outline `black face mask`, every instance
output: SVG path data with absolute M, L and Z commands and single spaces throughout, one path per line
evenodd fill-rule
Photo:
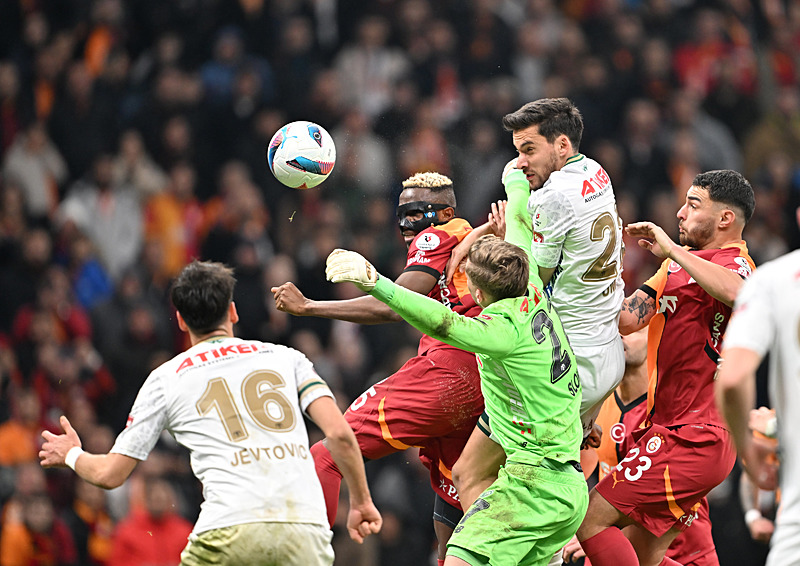
M 414 201 L 398 206 L 396 212 L 398 219 L 398 224 L 401 231 L 406 230 L 410 230 L 417 234 L 430 226 L 435 225 L 443 224 L 443 222 L 437 220 L 437 216 L 436 212 L 451 207 L 446 204 L 431 203 L 423 201 Z M 423 217 L 417 220 L 412 220 L 407 217 L 408 214 L 414 214 L 421 213 Z

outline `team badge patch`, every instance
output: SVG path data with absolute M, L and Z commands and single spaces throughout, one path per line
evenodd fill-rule
M 547 223 L 547 220 L 544 214 L 538 211 L 533 215 L 533 225 L 535 229 L 541 229 L 545 227 Z
M 663 443 L 663 438 L 660 434 L 656 433 L 653 437 L 649 439 L 645 446 L 645 450 L 648 454 L 652 454 L 658 451 L 661 447 Z
M 734 258 L 735 263 L 739 265 L 739 267 L 736 272 L 741 276 L 745 278 L 750 276 L 749 275 L 753 272 L 750 266 L 745 257 L 737 256 L 739 257 Z
M 681 266 L 676 262 L 675 261 L 671 261 L 668 267 L 668 272 L 671 273 L 675 273 L 681 270 Z
M 440 238 L 435 234 L 427 233 L 421 235 L 416 242 L 416 246 L 418 249 L 428 251 L 436 249 L 440 243 Z

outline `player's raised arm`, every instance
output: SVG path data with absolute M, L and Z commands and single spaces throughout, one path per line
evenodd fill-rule
M 516 330 L 501 317 L 484 318 L 480 317 L 473 318 L 457 314 L 442 304 L 427 297 L 412 292 L 379 275 L 372 264 L 355 251 L 335 250 L 328 256 L 326 274 L 332 282 L 353 282 L 361 289 L 387 304 L 413 326 L 422 332 L 453 346 L 472 352 L 483 353 L 494 356 L 506 354 L 515 341 Z M 476 296 L 476 302 L 480 302 Z

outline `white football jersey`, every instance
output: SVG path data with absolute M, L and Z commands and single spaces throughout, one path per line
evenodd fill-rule
M 291 522 L 327 525 L 323 493 L 316 474 L 302 412 L 317 398 L 332 395 L 327 385 L 315 372 L 310 361 L 299 351 L 274 344 L 224 337 L 200 342 L 162 365 L 150 374 L 137 396 L 126 425 L 111 451 L 142 460 L 146 459 L 164 429 L 189 450 L 193 472 L 202 483 L 204 499 L 193 533 L 201 533 L 210 529 L 252 522 Z
M 563 168 L 552 173 L 542 188 L 531 193 L 528 203 L 533 229 L 532 255 L 537 264 L 545 268 L 555 268 L 549 287 L 549 293 L 572 345 L 598 346 L 615 340 L 618 335 L 618 319 L 624 295 L 622 276 L 622 225 L 617 212 L 613 189 L 609 176 L 597 162 L 578 153 L 569 159 Z
M 800 413 L 797 409 L 800 404 L 800 249 L 763 265 L 746 280 L 737 297 L 734 312 L 728 325 L 724 339 L 724 348 L 746 348 L 763 356 L 769 351 L 769 388 L 770 398 L 778 420 L 778 436 L 780 448 L 780 476 L 781 498 L 776 532 L 773 538 L 769 563 L 786 564 L 800 556 L 800 545 L 795 544 L 794 548 L 783 548 L 789 540 L 800 541 L 800 450 L 796 441 L 800 423 Z M 780 556 L 787 560 L 774 562 Z

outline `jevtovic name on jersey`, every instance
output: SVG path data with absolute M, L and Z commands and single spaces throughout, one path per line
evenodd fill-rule
M 251 522 L 297 522 L 327 525 L 323 496 L 308 447 L 308 436 L 302 412 L 320 396 L 332 396 L 330 390 L 304 355 L 294 349 L 267 343 L 225 337 L 199 343 L 164 364 L 151 373 L 142 387 L 131 411 L 126 428 L 118 437 L 112 451 L 144 461 L 155 445 L 162 430 L 167 430 L 190 451 L 192 469 L 203 485 L 204 500 L 194 532 Z
M 553 172 L 542 188 L 533 192 L 527 203 L 533 226 L 532 256 L 539 266 L 555 269 L 548 292 L 573 344 L 598 345 L 617 339 L 619 313 L 624 296 L 622 276 L 622 224 L 618 216 L 613 188 L 609 176 L 597 162 L 577 153 L 561 170 Z

